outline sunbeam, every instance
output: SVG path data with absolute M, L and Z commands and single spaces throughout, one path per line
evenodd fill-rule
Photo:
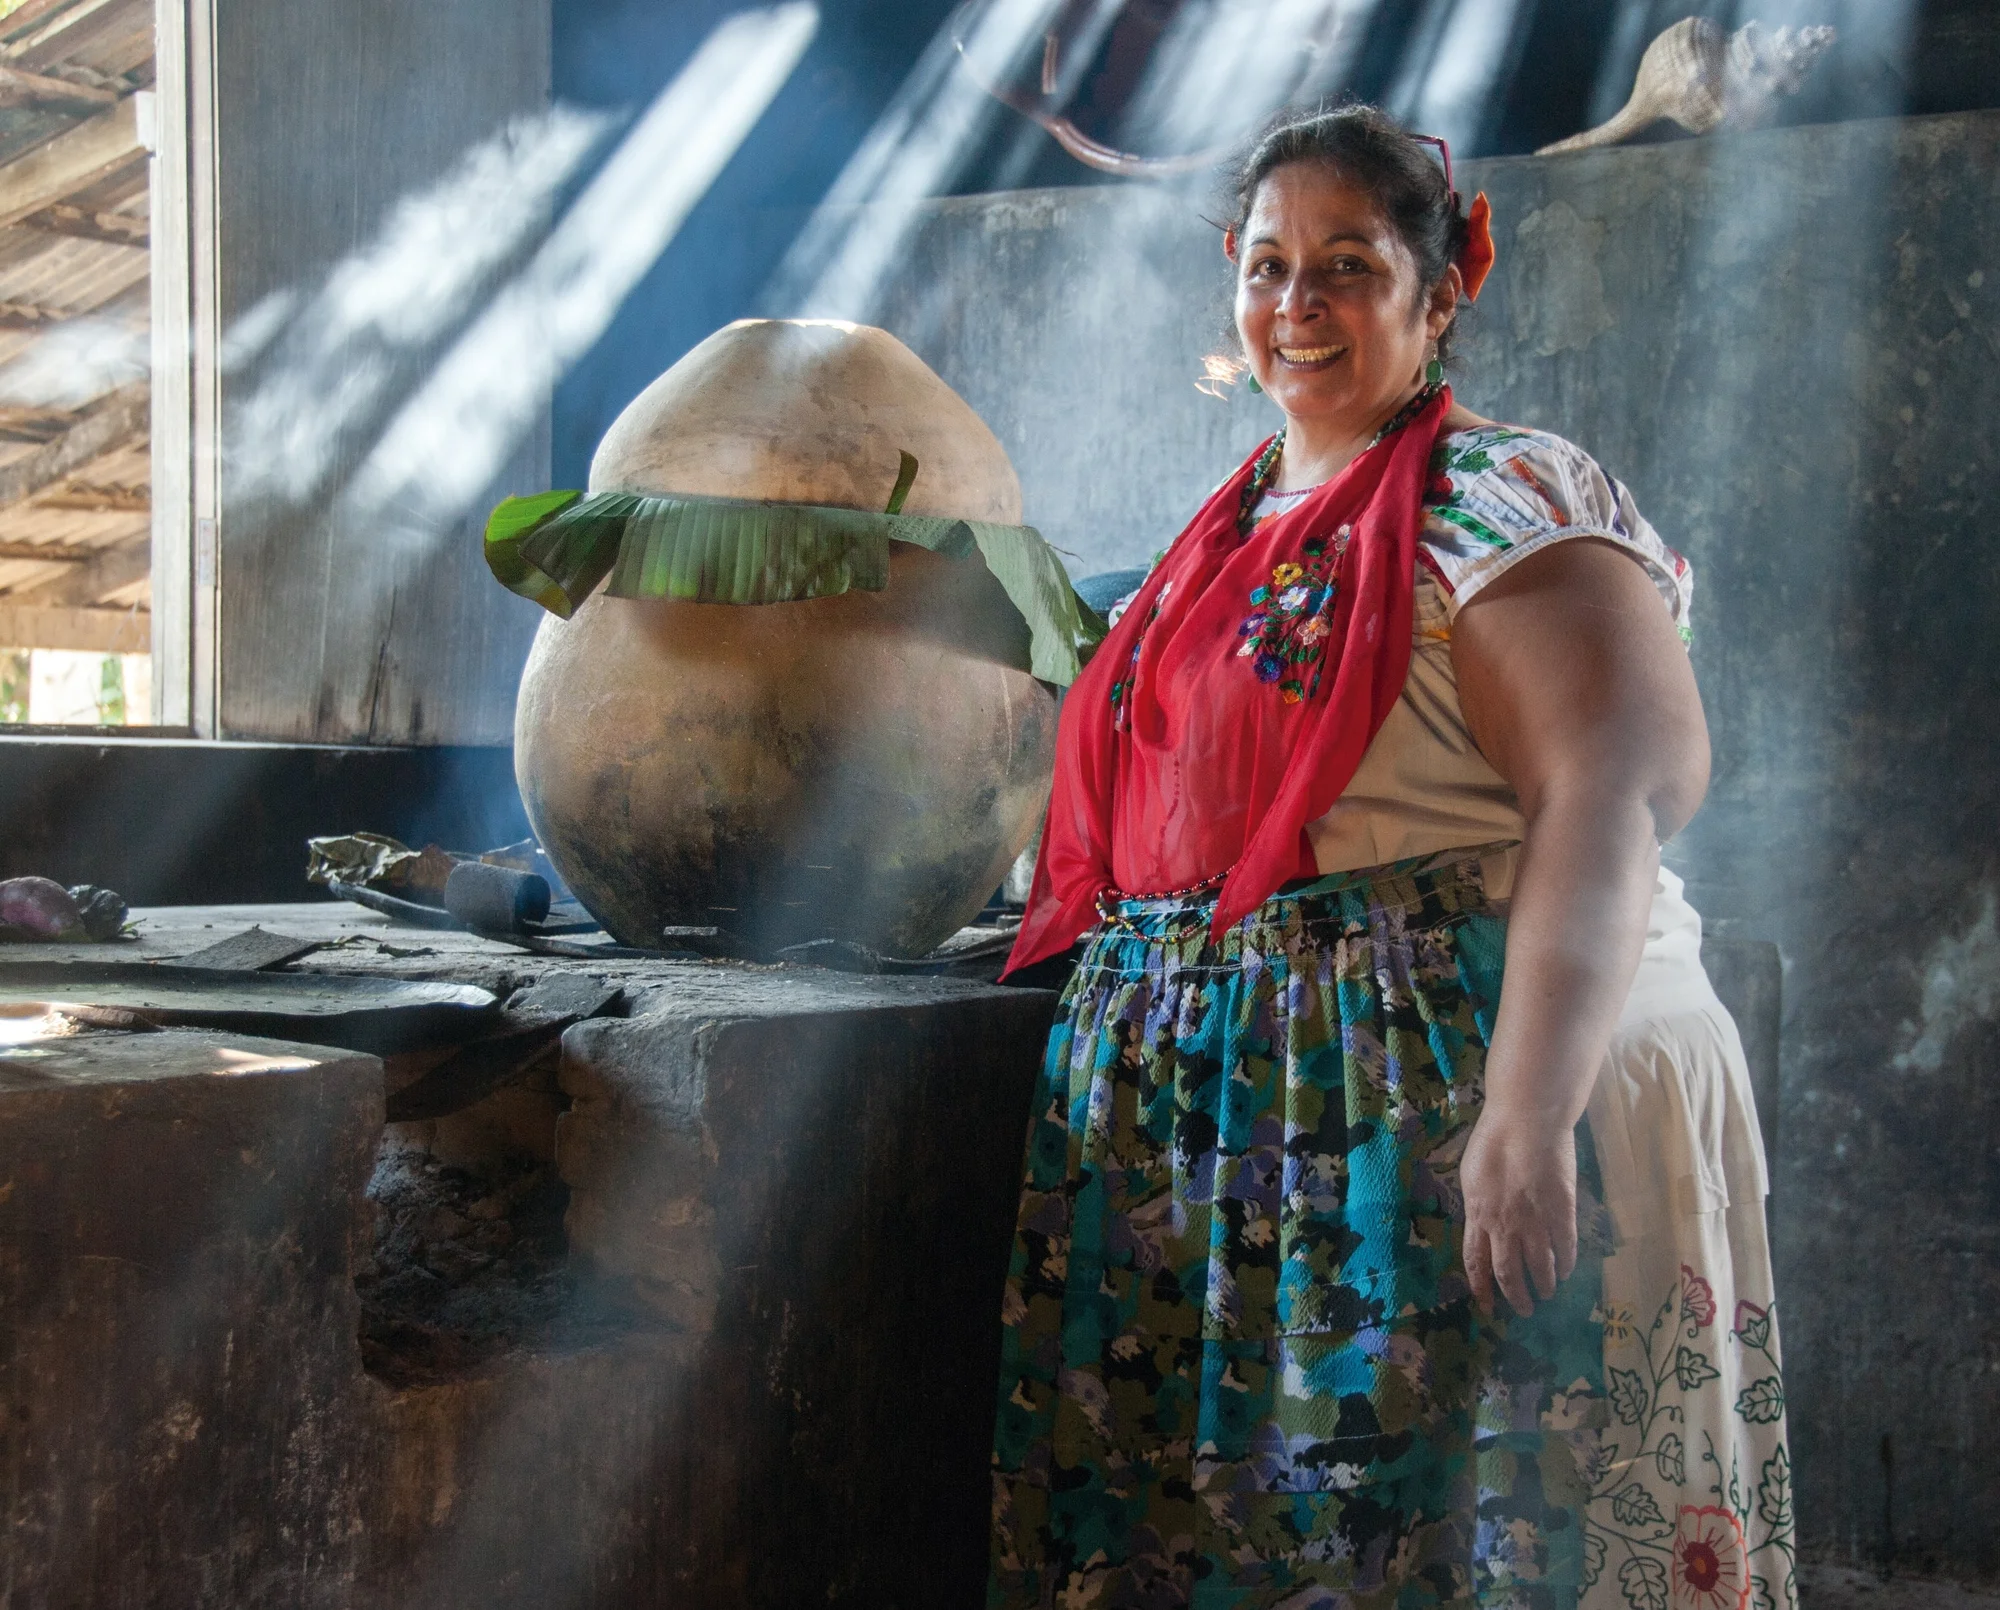
M 612 121 L 603 114 L 561 107 L 516 122 L 466 154 L 440 182 L 397 203 L 374 241 L 339 264 L 309 300 L 281 291 L 250 308 L 225 339 L 224 362 L 248 380 L 224 421 L 224 460 L 234 495 L 306 503 L 324 487 L 359 434 L 375 427 L 412 371 L 468 312 L 493 279 L 546 224 L 560 190 Z
M 839 177 L 787 255 L 765 295 L 766 309 L 780 316 L 820 316 L 868 321 L 883 279 L 900 257 L 921 204 L 945 192 L 988 134 L 1002 109 L 979 84 L 1004 80 L 1054 19 L 1062 0 L 993 0 L 962 28 L 956 17 L 943 28 Z M 971 72 L 959 59 L 960 41 Z
M 1238 145 L 1282 105 L 1337 92 L 1342 86 L 1380 0 L 1210 0 L 1183 8 L 1159 44 L 1125 121 L 1125 144 L 1140 151 L 1195 151 Z
M 1615 21 L 1608 32 L 1591 89 L 1586 126 L 1594 127 L 1607 121 L 1626 103 L 1640 58 L 1651 37 L 1647 28 L 1655 10 L 1649 0 L 1617 0 Z
M 526 432 L 561 374 L 598 339 L 632 288 L 655 262 L 790 76 L 818 27 L 817 7 L 796 3 L 735 15 L 719 25 L 640 119 L 517 279 L 505 287 L 458 340 L 425 384 L 401 408 L 347 490 L 344 507 L 353 519 L 381 519 L 403 532 L 426 536 L 473 505 Z
M 1081 22 L 1070 28 L 1058 54 L 1045 55 L 1041 88 L 1053 107 L 1067 106 L 1083 86 L 1086 74 L 1109 33 L 1126 9 L 1122 0 L 1089 0 Z M 1017 188 L 1044 148 L 1044 135 L 1038 125 L 1023 118 L 1015 129 L 995 172 L 996 188 Z
M 68 320 L 41 336 L 0 370 L 0 403 L 69 409 L 82 407 L 113 390 L 144 379 L 149 370 L 149 338 L 144 325 L 102 316 Z
M 1389 108 L 1409 127 L 1439 136 L 1462 149 L 1474 147 L 1484 130 L 1494 93 L 1513 54 L 1521 0 L 1434 0 L 1400 78 L 1387 99 Z

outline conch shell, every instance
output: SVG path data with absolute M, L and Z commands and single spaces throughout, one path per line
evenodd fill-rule
M 1697 135 L 1722 127 L 1754 127 L 1770 119 L 1780 96 L 1796 93 L 1820 55 L 1837 39 L 1837 30 L 1829 26 L 1767 29 L 1753 20 L 1730 36 L 1709 18 L 1689 17 L 1663 31 L 1647 48 L 1641 60 L 1631 96 L 1617 115 L 1598 127 L 1539 149 L 1543 156 L 1620 143 L 1664 118 Z

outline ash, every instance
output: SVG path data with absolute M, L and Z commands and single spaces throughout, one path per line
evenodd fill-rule
M 514 1352 L 569 1352 L 604 1340 L 629 1326 L 630 1316 L 616 1293 L 583 1279 L 569 1257 L 562 1219 L 570 1193 L 550 1165 L 527 1158 L 498 1161 L 476 1175 L 415 1148 L 384 1148 L 367 1193 L 376 1213 L 373 1254 L 355 1280 L 362 1310 L 360 1341 L 364 1368 L 392 1386 L 419 1385 L 467 1373 Z

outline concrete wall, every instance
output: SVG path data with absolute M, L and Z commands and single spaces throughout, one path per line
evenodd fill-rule
M 1473 408 L 1564 432 L 1596 453 L 1697 568 L 1696 658 L 1715 735 L 1716 771 L 1708 805 L 1670 854 L 1718 931 L 1777 942 L 1786 965 L 1781 1132 L 1774 1211 L 1804 1541 L 1819 1557 L 1989 1578 L 2000 1573 L 2000 1118 L 2000 658 L 2000 555 L 1993 484 L 2000 462 L 2000 114 L 1850 123 L 1575 156 L 1468 164 L 1494 204 L 1500 267 L 1475 316 L 1458 389 Z M 1140 561 L 1171 538 L 1199 498 L 1274 421 L 1262 399 L 1210 400 L 1192 386 L 1222 310 L 1221 263 L 1195 197 L 1136 187 L 957 199 L 933 207 L 881 315 L 991 422 L 1021 469 L 1029 517 L 1086 572 Z
M 379 495 L 346 502 L 404 407 L 535 236 L 528 230 L 497 263 L 475 272 L 483 230 L 506 242 L 490 200 L 440 199 L 439 188 L 474 148 L 500 139 L 513 121 L 545 109 L 549 98 L 550 0 L 318 0 L 305 6 L 219 0 L 215 7 L 215 136 L 223 453 L 219 500 L 220 730 L 224 737 L 330 743 L 508 743 L 515 687 L 540 612 L 498 589 L 485 571 L 476 534 L 499 495 L 547 487 L 548 442 L 545 412 L 492 475 L 491 496 L 473 496 L 454 518 Z
M 514 784 L 510 749 L 464 747 L 389 748 L 318 747 L 167 740 L 0 737 L 0 879 L 30 874 L 112 887 L 134 905 L 292 901 L 313 898 L 304 878 L 307 837 L 364 830 L 385 833 L 416 846 L 435 841 L 454 849 L 490 848 L 526 837 L 529 829 Z

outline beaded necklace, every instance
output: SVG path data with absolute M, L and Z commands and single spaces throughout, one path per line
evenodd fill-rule
M 1240 533 L 1247 535 L 1254 524 L 1254 513 L 1276 471 L 1286 442 L 1287 428 L 1282 425 L 1257 458 L 1239 500 L 1237 524 Z M 1379 444 L 1412 421 L 1441 389 L 1439 384 L 1426 383 L 1370 440 L 1369 449 Z
M 1239 533 L 1246 536 L 1254 523 L 1254 514 L 1281 457 L 1287 434 L 1285 427 L 1280 427 L 1258 457 L 1240 496 L 1236 522 Z

